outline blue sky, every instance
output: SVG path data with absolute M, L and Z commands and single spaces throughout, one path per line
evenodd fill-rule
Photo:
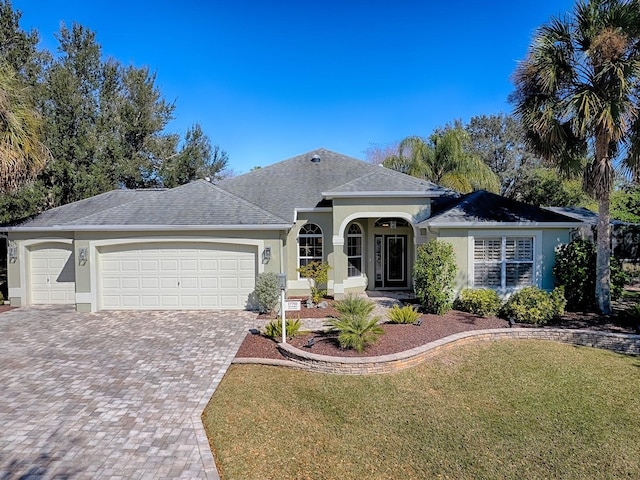
M 53 51 L 58 46 L 54 35 L 64 21 L 69 27 L 74 21 L 94 31 L 105 55 L 138 67 L 147 66 L 158 75 L 156 83 L 168 101 L 176 101 L 175 117 L 166 130 L 182 134 L 197 121 L 212 141 L 230 154 L 230 167 L 240 174 L 256 166 L 264 166 L 322 146 L 360 159 L 372 144 L 384 145 L 411 135 L 429 135 L 433 129 L 459 119 L 467 122 L 472 116 L 511 112 L 507 99 L 513 89 L 510 79 L 518 60 L 523 58 L 536 28 L 551 17 L 569 11 L 575 2 L 566 0 L 510 1 L 359 1 L 197 1 L 193 0 L 142 2 L 134 0 L 12 0 L 13 8 L 22 11 L 21 27 L 26 30 L 34 28 L 40 32 L 41 46 Z

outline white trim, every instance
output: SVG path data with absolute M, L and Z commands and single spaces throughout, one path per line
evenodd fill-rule
M 365 240 L 364 229 L 361 224 L 356 221 L 351 223 L 349 228 L 354 225 L 355 225 L 359 228 L 360 232 L 359 234 L 349 234 L 348 229 L 346 233 L 347 242 L 347 250 L 346 254 L 347 260 L 347 267 L 346 278 L 359 278 L 363 276 L 364 272 L 365 246 Z M 349 248 L 348 242 L 349 238 L 360 238 L 360 256 L 351 256 L 351 258 L 360 258 L 360 275 L 349 276 L 349 258 L 350 258 L 348 250 Z
M 296 266 L 297 280 L 304 278 L 300 276 L 300 272 L 297 269 L 301 267 L 300 260 L 301 260 L 300 251 L 300 242 L 301 230 L 305 227 L 310 225 L 314 225 L 320 230 L 321 234 L 302 234 L 307 238 L 321 238 L 321 253 L 320 262 L 324 262 L 324 243 L 325 245 L 324 236 L 324 231 L 320 225 L 314 222 L 309 221 L 299 227 L 296 237 L 296 247 L 297 259 Z M 311 258 L 311 261 L 317 261 L 313 260 L 319 257 L 311 256 L 306 258 Z M 304 279 L 306 280 L 308 284 L 308 280 Z
M 414 219 L 411 214 L 404 212 L 393 212 L 365 211 L 351 214 L 344 218 L 338 230 L 337 234 L 333 236 L 333 245 L 344 245 L 344 239 L 346 226 L 354 220 L 361 218 L 387 218 L 398 217 L 408 221 L 413 230 L 414 236 L 419 235 L 418 225 L 414 224 Z M 336 239 L 341 239 L 342 243 L 336 243 Z
M 258 240 L 235 238 L 193 237 L 171 236 L 165 236 L 161 237 L 134 237 L 118 239 L 107 239 L 91 241 L 89 245 L 91 271 L 90 274 L 90 293 L 84 293 L 84 298 L 90 300 L 86 302 L 79 302 L 77 299 L 77 303 L 91 303 L 91 312 L 98 311 L 100 307 L 99 302 L 98 288 L 99 278 L 98 279 L 99 248 L 110 246 L 123 246 L 139 244 L 160 243 L 200 243 L 211 244 L 240 245 L 252 247 L 256 247 L 255 258 L 258 274 L 264 273 L 264 264 L 260 261 L 259 254 L 264 248 L 264 240 Z
M 432 193 L 425 191 L 370 191 L 350 192 L 329 191 L 325 192 L 321 192 L 321 195 L 328 200 L 335 198 L 346 198 L 369 197 L 379 197 L 390 198 L 394 197 L 405 198 L 432 198 L 441 196 L 442 192 Z
M 540 230 L 526 230 L 518 231 L 517 235 L 513 235 L 495 230 L 478 230 L 469 233 L 468 237 L 467 264 L 467 286 L 470 288 L 476 288 L 474 285 L 474 250 L 476 238 L 489 238 L 487 237 L 500 238 L 518 236 L 528 236 L 533 237 L 533 276 L 532 285 L 539 287 L 542 285 L 542 272 L 544 260 L 542 253 L 542 244 L 543 232 Z M 506 295 L 520 288 L 513 288 L 497 289 L 498 293 Z
M 110 225 L 106 226 L 100 225 L 56 225 L 48 227 L 7 227 L 2 231 L 19 232 L 63 232 L 86 231 L 115 232 L 140 231 L 174 231 L 178 230 L 183 231 L 213 231 L 236 230 L 246 231 L 247 230 L 289 230 L 294 224 L 262 224 L 256 225 L 243 224 L 239 225 Z

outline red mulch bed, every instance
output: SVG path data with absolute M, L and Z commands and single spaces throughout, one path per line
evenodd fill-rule
M 2 304 L 4 305 L 0 305 L 0 313 L 11 310 L 18 307 L 13 307 L 10 305 L 6 305 Z
M 369 347 L 361 355 L 353 350 L 344 350 L 339 347 L 334 335 L 316 332 L 300 335 L 289 341 L 291 345 L 316 354 L 348 357 L 385 355 L 408 350 L 462 331 L 508 327 L 507 321 L 494 317 L 482 317 L 453 310 L 442 316 L 422 315 L 422 326 L 407 325 L 383 324 L 384 333 L 375 344 Z M 594 313 L 569 313 L 548 327 L 559 328 L 589 329 L 622 333 L 636 333 L 634 322 L 622 316 L 604 317 Z M 284 359 L 277 349 L 277 342 L 261 335 L 248 333 L 235 357 L 242 358 Z M 315 337 L 315 344 L 310 349 L 304 346 L 310 337 Z M 312 318 L 330 316 L 330 310 L 318 310 L 321 314 Z M 315 309 L 303 309 L 304 318 Z M 517 325 L 524 328 L 530 325 Z

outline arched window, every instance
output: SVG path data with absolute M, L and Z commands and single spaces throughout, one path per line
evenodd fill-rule
M 310 223 L 303 226 L 300 230 L 298 238 L 299 252 L 299 267 L 303 267 L 314 261 L 321 262 L 323 261 L 323 240 L 321 228 L 315 224 Z
M 362 246 L 362 242 L 363 236 L 361 227 L 356 223 L 352 223 L 348 229 L 347 234 L 347 245 L 348 267 L 348 277 L 357 277 L 362 275 L 362 259 L 363 255 Z

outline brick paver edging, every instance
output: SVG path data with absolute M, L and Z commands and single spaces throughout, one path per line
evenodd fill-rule
M 288 344 L 278 344 L 279 351 L 290 361 L 284 362 L 280 361 L 278 365 L 298 368 L 310 371 L 348 375 L 357 375 L 389 373 L 412 367 L 423 362 L 430 357 L 448 348 L 478 341 L 494 341 L 504 339 L 539 339 L 609 350 L 630 355 L 640 355 L 640 335 L 625 334 L 584 330 L 537 328 L 506 328 L 500 329 L 466 331 L 443 338 L 409 350 L 393 354 L 373 357 L 343 357 L 320 355 L 301 350 Z

